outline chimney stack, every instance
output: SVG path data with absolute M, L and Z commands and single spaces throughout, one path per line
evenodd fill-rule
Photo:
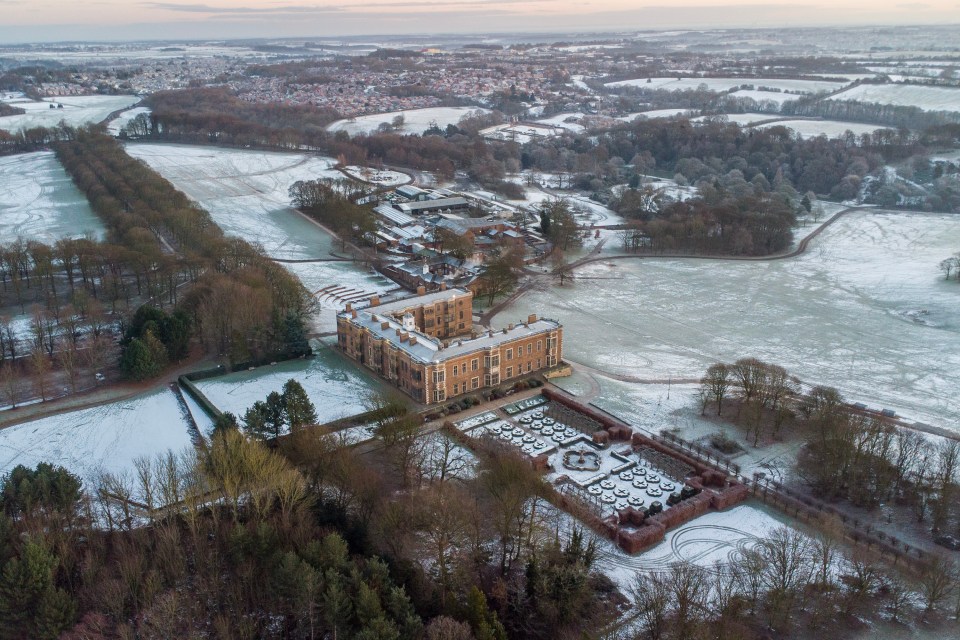
M 426 294 L 426 290 L 424 285 L 421 285 L 417 287 L 417 294 L 418 296 L 422 296 Z
M 381 329 L 383 330 L 387 330 L 385 329 L 389 328 L 389 322 L 385 321 L 384 321 L 382 322 L 381 323 Z
M 536 314 L 530 314 L 527 319 L 527 323 L 530 324 L 537 322 L 538 319 Z
M 396 336 L 400 336 L 401 334 L 401 330 L 402 329 L 398 328 L 396 330 Z
M 417 340 L 416 336 L 412 335 L 409 338 L 409 342 L 411 346 L 415 345 L 417 344 Z
M 445 282 L 441 282 L 440 285 L 440 291 L 445 291 L 447 290 L 447 286 Z
M 375 307 L 379 305 L 380 304 L 380 300 L 379 296 L 375 296 L 377 295 L 371 297 L 369 303 L 371 307 Z
M 352 303 L 348 302 L 347 301 L 345 308 L 346 311 L 352 311 Z
M 351 313 L 351 318 L 356 319 L 358 315 L 356 310 L 352 310 Z

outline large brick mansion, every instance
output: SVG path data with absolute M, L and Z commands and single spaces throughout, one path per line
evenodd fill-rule
M 525 322 L 495 331 L 476 332 L 472 323 L 472 292 L 462 289 L 450 289 L 424 294 L 422 287 L 416 297 L 383 304 L 375 296 L 363 310 L 349 306 L 337 316 L 338 345 L 345 354 L 377 373 L 419 402 L 426 404 L 438 403 L 462 394 L 498 385 L 513 378 L 556 366 L 562 360 L 562 326 L 557 321 L 529 316 Z

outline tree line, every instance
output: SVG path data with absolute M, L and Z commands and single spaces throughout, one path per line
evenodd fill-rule
M 106 225 L 111 239 L 127 244 L 146 266 L 141 276 L 149 283 L 160 276 L 157 270 L 162 258 L 173 265 L 167 278 L 167 289 L 179 308 L 188 313 L 202 343 L 209 351 L 237 361 L 287 356 L 302 348 L 305 316 L 309 307 L 309 297 L 299 280 L 264 255 L 261 250 L 239 238 L 226 237 L 208 214 L 146 165 L 131 158 L 117 141 L 93 130 L 81 130 L 74 140 L 56 144 L 57 157 Z M 190 284 L 185 294 L 175 294 L 182 281 Z
M 911 517 L 919 524 L 925 523 L 934 536 L 960 532 L 960 442 L 945 438 L 933 440 L 916 431 L 898 427 L 882 416 L 861 410 L 847 403 L 840 392 L 831 387 L 815 386 L 804 392 L 800 383 L 782 367 L 745 357 L 732 364 L 718 363 L 710 366 L 701 380 L 700 395 L 702 412 L 712 405 L 718 417 L 722 415 L 745 427 L 747 436 L 756 447 L 762 440 L 780 439 L 787 427 L 804 442 L 792 471 L 814 496 L 830 502 L 843 501 L 859 508 L 874 510 L 884 503 Z
M 582 637 L 613 620 L 626 602 L 594 567 L 598 551 L 580 532 L 559 536 L 541 494 L 541 480 L 525 460 L 505 453 L 478 460 L 444 434 L 420 434 L 420 420 L 390 399 L 378 399 L 371 425 L 377 446 L 364 453 L 345 445 L 337 435 L 312 428 L 295 428 L 271 448 L 229 425 L 215 430 L 206 445 L 187 452 L 137 460 L 131 474 L 104 475 L 87 488 L 66 471 L 45 465 L 17 468 L 0 482 L 0 636 L 91 639 L 182 637 L 213 638 L 349 638 L 389 640 L 506 640 L 510 638 Z

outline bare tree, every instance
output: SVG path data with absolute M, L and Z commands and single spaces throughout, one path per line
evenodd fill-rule
M 667 629 L 667 622 L 670 609 L 671 595 L 670 581 L 669 576 L 661 572 L 637 572 L 631 589 L 631 593 L 639 624 L 645 636 L 651 640 L 659 640 L 665 636 Z
M 713 400 L 717 405 L 717 415 L 720 416 L 722 412 L 722 404 L 732 383 L 730 367 L 723 363 L 717 363 L 712 365 L 707 369 L 706 374 L 701 380 L 701 387 L 705 389 Z

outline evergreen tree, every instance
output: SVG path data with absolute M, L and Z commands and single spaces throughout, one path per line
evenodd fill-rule
M 298 356 L 312 353 L 307 336 L 307 332 L 303 317 L 299 314 L 291 312 L 286 315 L 284 319 L 284 332 L 283 341 L 285 345 L 285 352 L 287 356 Z
M 219 431 L 230 430 L 239 428 L 238 420 L 234 414 L 230 412 L 223 412 L 215 419 L 212 430 L 215 433 Z
M 278 392 L 274 391 L 269 394 L 266 399 L 265 410 L 264 416 L 267 427 L 271 429 L 273 438 L 277 438 L 281 435 L 286 419 L 286 408 L 283 396 Z
M 266 417 L 267 411 L 266 403 L 263 401 L 256 401 L 253 406 L 249 407 L 246 411 L 243 419 L 245 430 L 248 434 L 264 441 L 270 437 L 270 428 L 267 423 Z
M 293 379 L 289 379 L 284 385 L 282 394 L 287 421 L 291 430 L 295 430 L 307 425 L 315 425 L 318 420 L 317 414 L 314 406 L 300 383 Z
M 54 586 L 53 575 L 58 563 L 57 558 L 38 542 L 27 539 L 19 554 L 8 561 L 0 575 L 0 638 L 7 639 L 34 638 L 53 639 L 72 624 L 75 613 L 75 603 L 67 593 Z

